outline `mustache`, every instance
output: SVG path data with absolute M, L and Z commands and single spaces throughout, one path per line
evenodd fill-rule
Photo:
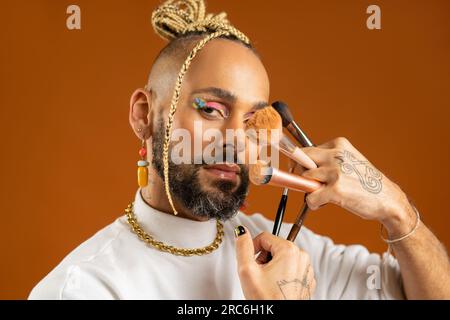
M 219 164 L 223 164 L 223 162 L 212 163 L 208 163 L 204 161 L 201 162 L 203 163 L 183 164 L 178 164 L 170 163 L 169 166 L 173 169 L 174 169 L 178 168 L 185 172 L 191 172 L 191 174 L 197 176 L 199 172 L 200 169 L 209 167 L 212 165 Z M 240 170 L 235 173 L 245 179 L 249 179 L 249 173 L 250 169 L 248 165 L 240 163 L 236 163 L 237 161 L 233 162 L 227 162 L 227 164 L 234 164 L 238 166 Z
M 191 174 L 197 175 L 199 170 L 207 166 L 219 164 L 233 164 L 238 165 L 241 171 L 237 174 L 246 179 L 249 175 L 249 166 L 242 161 L 239 154 L 242 154 L 231 144 L 225 144 L 222 149 L 215 148 L 212 156 L 204 158 L 203 152 L 197 155 L 192 158 L 193 162 L 191 163 L 174 163 L 171 158 L 168 165 L 172 168 L 182 168 L 180 170 L 191 171 Z
M 235 164 L 240 166 L 244 163 L 244 159 L 240 158 L 238 153 L 233 146 L 229 147 L 225 147 L 221 150 L 205 157 L 202 153 L 193 157 L 194 164 L 206 165 L 219 164 L 227 163 L 231 164 Z
M 180 166 L 194 167 L 194 173 L 197 174 L 200 169 L 203 168 L 211 166 L 211 164 L 203 163 L 201 164 L 190 164 L 192 165 L 187 164 L 177 165 Z M 243 164 L 233 163 L 240 167 L 240 171 L 235 173 L 238 175 L 243 176 L 248 176 L 249 170 L 249 169 L 248 165 Z M 230 163 L 231 165 L 230 161 L 226 163 Z M 221 164 L 219 163 L 214 163 L 217 164 Z

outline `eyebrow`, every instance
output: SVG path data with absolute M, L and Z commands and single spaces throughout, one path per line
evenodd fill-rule
M 208 93 L 213 95 L 226 101 L 231 104 L 234 104 L 238 100 L 236 95 L 229 91 L 221 88 L 215 87 L 208 87 L 206 88 L 198 89 L 193 91 L 191 95 L 202 93 Z M 260 101 L 253 104 L 252 109 L 257 110 L 258 110 L 267 106 L 268 102 L 264 101 Z

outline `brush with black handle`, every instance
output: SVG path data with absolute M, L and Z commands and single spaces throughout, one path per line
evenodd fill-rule
M 282 119 L 282 124 L 303 147 L 310 147 L 315 146 L 294 120 L 288 106 L 283 102 L 277 101 L 272 103 L 272 107 L 278 112 Z M 309 210 L 306 201 L 306 194 L 305 196 L 305 201 L 295 221 L 287 238 L 288 240 L 293 242 L 298 234 Z M 284 188 L 277 212 L 274 225 L 273 234 L 278 236 L 280 228 L 282 223 L 287 202 L 288 189 Z M 290 170 L 294 171 L 294 166 Z
M 286 105 L 280 102 L 275 102 L 272 106 L 268 106 L 257 111 L 254 114 L 247 122 L 247 129 L 254 129 L 257 131 L 263 129 L 269 133 L 269 144 L 279 149 L 284 154 L 307 169 L 317 168 L 315 163 L 299 148 L 293 143 L 282 133 L 280 137 L 275 141 L 273 141 L 271 130 L 278 129 L 286 127 L 295 138 L 300 142 L 302 146 L 310 146 L 310 141 L 299 128 L 292 119 L 292 117 Z M 288 188 L 284 188 L 281 200 L 280 201 L 272 233 L 278 236 L 282 223 L 288 199 Z M 256 135 L 249 134 L 249 138 L 253 139 L 258 142 Z M 268 253 L 267 258 L 262 260 L 270 261 L 271 259 L 270 253 Z M 300 133 L 291 130 L 298 128 Z M 289 171 L 289 173 L 293 172 L 294 166 Z M 278 144 L 273 142 L 280 142 Z

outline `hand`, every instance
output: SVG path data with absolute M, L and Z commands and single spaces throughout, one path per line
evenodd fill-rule
M 317 147 L 310 147 L 301 149 L 318 165 L 317 169 L 304 170 L 297 164 L 296 169 L 300 167 L 301 175 L 308 178 L 320 181 L 324 184 L 321 188 L 309 194 L 306 198 L 309 207 L 314 210 L 328 203 L 333 203 L 365 219 L 377 220 L 384 224 L 390 234 L 403 234 L 411 230 L 415 222 L 415 214 L 404 192 L 378 170 L 345 138 L 338 138 Z
M 315 289 L 316 283 L 314 277 L 314 273 L 310 263 L 310 259 L 308 254 L 300 249 L 293 243 L 275 236 L 267 232 L 263 232 L 252 241 L 251 235 L 246 228 L 240 226 L 241 230 L 245 230 L 245 232 L 236 238 L 236 247 L 238 272 L 243 292 L 246 299 L 310 299 Z M 269 252 L 273 256 L 269 263 L 264 263 Z M 255 253 L 260 253 L 257 259 L 255 259 Z

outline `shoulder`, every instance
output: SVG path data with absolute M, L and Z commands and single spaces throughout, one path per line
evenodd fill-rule
M 88 297 L 81 297 L 71 296 L 72 289 L 79 289 L 83 286 L 89 288 L 84 288 L 83 292 L 96 291 L 97 296 L 108 298 L 110 294 L 105 286 L 105 279 L 104 274 L 110 271 L 114 264 L 112 262 L 121 254 L 126 251 L 122 246 L 122 238 L 128 235 L 125 231 L 127 227 L 122 218 L 118 218 L 116 221 L 102 229 L 71 252 L 46 276 L 34 287 L 29 296 L 29 299 L 74 299 L 78 298 L 82 299 Z M 98 295 L 99 291 L 105 291 Z

